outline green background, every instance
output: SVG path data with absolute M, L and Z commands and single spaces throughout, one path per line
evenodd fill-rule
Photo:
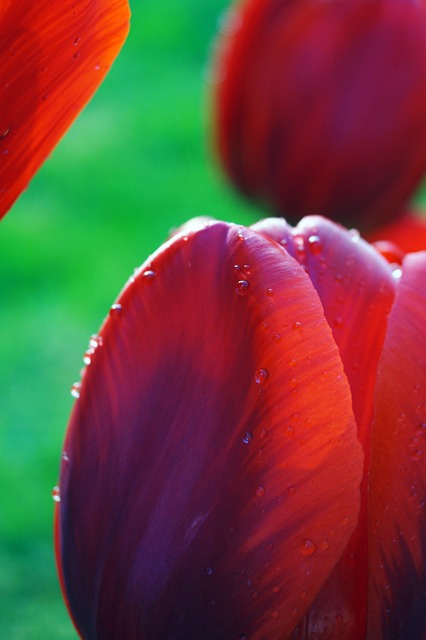
M 0 382 L 1 386 L 0 445 L 0 637 L 9 640 L 61 640 L 77 638 L 63 604 L 57 580 L 52 549 L 52 487 L 56 485 L 63 438 L 73 400 L 68 390 L 78 377 L 91 333 L 96 332 L 109 308 L 130 274 L 165 240 L 170 229 L 192 217 L 203 214 L 240 222 L 251 222 L 255 215 L 224 183 L 212 159 L 208 121 L 209 106 L 208 61 L 220 14 L 226 5 L 226 0 L 141 0 L 133 4 L 131 34 L 106 81 L 0 226 Z

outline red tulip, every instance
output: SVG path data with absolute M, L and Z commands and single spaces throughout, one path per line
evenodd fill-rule
M 248 0 L 238 2 L 231 21 L 222 38 L 214 64 L 218 80 L 214 101 L 214 115 L 218 153 L 225 170 L 238 189 L 249 198 L 268 206 L 276 213 L 294 219 L 315 212 L 363 229 L 372 228 L 398 216 L 418 185 L 426 169 L 426 18 L 424 3 L 413 0 L 336 0 L 325 2 L 314 0 Z
M 407 256 L 398 272 L 365 241 L 320 217 L 311 217 L 292 230 L 283 220 L 267 220 L 250 229 L 218 222 L 197 223 L 178 234 L 147 261 L 129 281 L 85 355 L 86 369 L 80 384 L 73 387 L 77 399 L 66 437 L 57 492 L 56 533 L 57 559 L 65 598 L 78 632 L 86 640 L 223 640 L 348 639 L 423 638 L 426 627 L 425 505 L 426 371 L 426 252 Z
M 0 218 L 5 214 L 39 168 L 53 148 L 91 97 L 105 76 L 123 43 L 128 31 L 129 11 L 127 0 L 2 0 L 0 11 L 0 44 L 1 59 L 0 74 Z

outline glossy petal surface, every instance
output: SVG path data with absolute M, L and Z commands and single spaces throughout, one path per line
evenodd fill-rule
M 62 464 L 58 530 L 58 557 L 70 609 L 82 636 L 87 640 L 140 639 L 239 638 L 278 640 L 289 637 L 341 555 L 357 521 L 363 457 L 356 435 L 349 388 L 340 358 L 317 295 L 303 269 L 280 246 L 252 231 L 220 223 L 176 237 L 150 260 L 124 290 L 101 331 L 100 342 L 84 377 L 67 436 Z
M 318 216 L 312 216 L 303 219 L 294 229 L 281 220 L 272 218 L 259 222 L 254 228 L 282 243 L 290 253 L 303 265 L 320 297 L 328 321 L 340 353 L 351 388 L 354 413 L 357 420 L 359 437 L 364 447 L 365 461 L 360 520 L 359 525 L 343 557 L 295 637 L 308 639 L 327 638 L 364 639 L 367 609 L 367 475 L 371 443 L 371 429 L 374 407 L 374 393 L 377 367 L 386 331 L 388 315 L 394 299 L 395 285 L 392 269 L 384 259 L 354 231 L 349 232 L 338 225 Z
M 2 0 L 0 15 L 0 216 L 5 214 L 89 99 L 105 76 L 123 43 L 128 31 L 129 11 L 127 0 Z
M 369 639 L 381 638 L 385 640 L 407 639 L 421 639 L 426 637 L 426 366 L 426 252 L 406 256 L 403 265 L 403 272 L 390 318 L 382 356 L 379 364 L 370 481 L 370 612 Z
M 236 187 L 248 197 L 270 207 L 273 212 L 294 220 L 314 212 L 365 229 L 398 216 L 421 179 L 426 167 L 426 34 L 424 4 L 408 0 L 369 1 L 341 0 L 330 2 L 279 0 L 247 0 L 237 3 L 229 28 L 222 39 L 215 65 L 219 71 L 218 84 L 214 95 L 217 147 L 224 168 Z

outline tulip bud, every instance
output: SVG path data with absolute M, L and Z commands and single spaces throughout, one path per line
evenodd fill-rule
M 240 2 L 220 40 L 214 67 L 219 70 L 214 98 L 215 135 L 219 157 L 230 179 L 243 194 L 291 220 L 315 212 L 364 230 L 373 228 L 398 216 L 418 185 L 426 169 L 426 17 L 423 3 L 412 0 L 332 0 L 325 2 L 314 0 L 249 0 Z

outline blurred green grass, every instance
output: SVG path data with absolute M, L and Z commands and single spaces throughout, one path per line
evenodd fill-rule
M 10 640 L 76 639 L 59 591 L 52 549 L 52 487 L 56 484 L 63 437 L 72 404 L 69 388 L 78 377 L 90 335 L 97 330 L 109 307 L 130 274 L 166 238 L 169 229 L 196 215 L 207 215 L 249 224 L 256 215 L 226 187 L 215 167 L 209 146 L 208 120 L 209 88 L 205 79 L 210 47 L 226 0 L 164 0 L 160 5 L 153 0 L 134 1 L 131 35 L 104 84 L 0 226 L 0 289 L 1 293 L 0 358 L 1 409 L 0 414 L 0 637 Z

